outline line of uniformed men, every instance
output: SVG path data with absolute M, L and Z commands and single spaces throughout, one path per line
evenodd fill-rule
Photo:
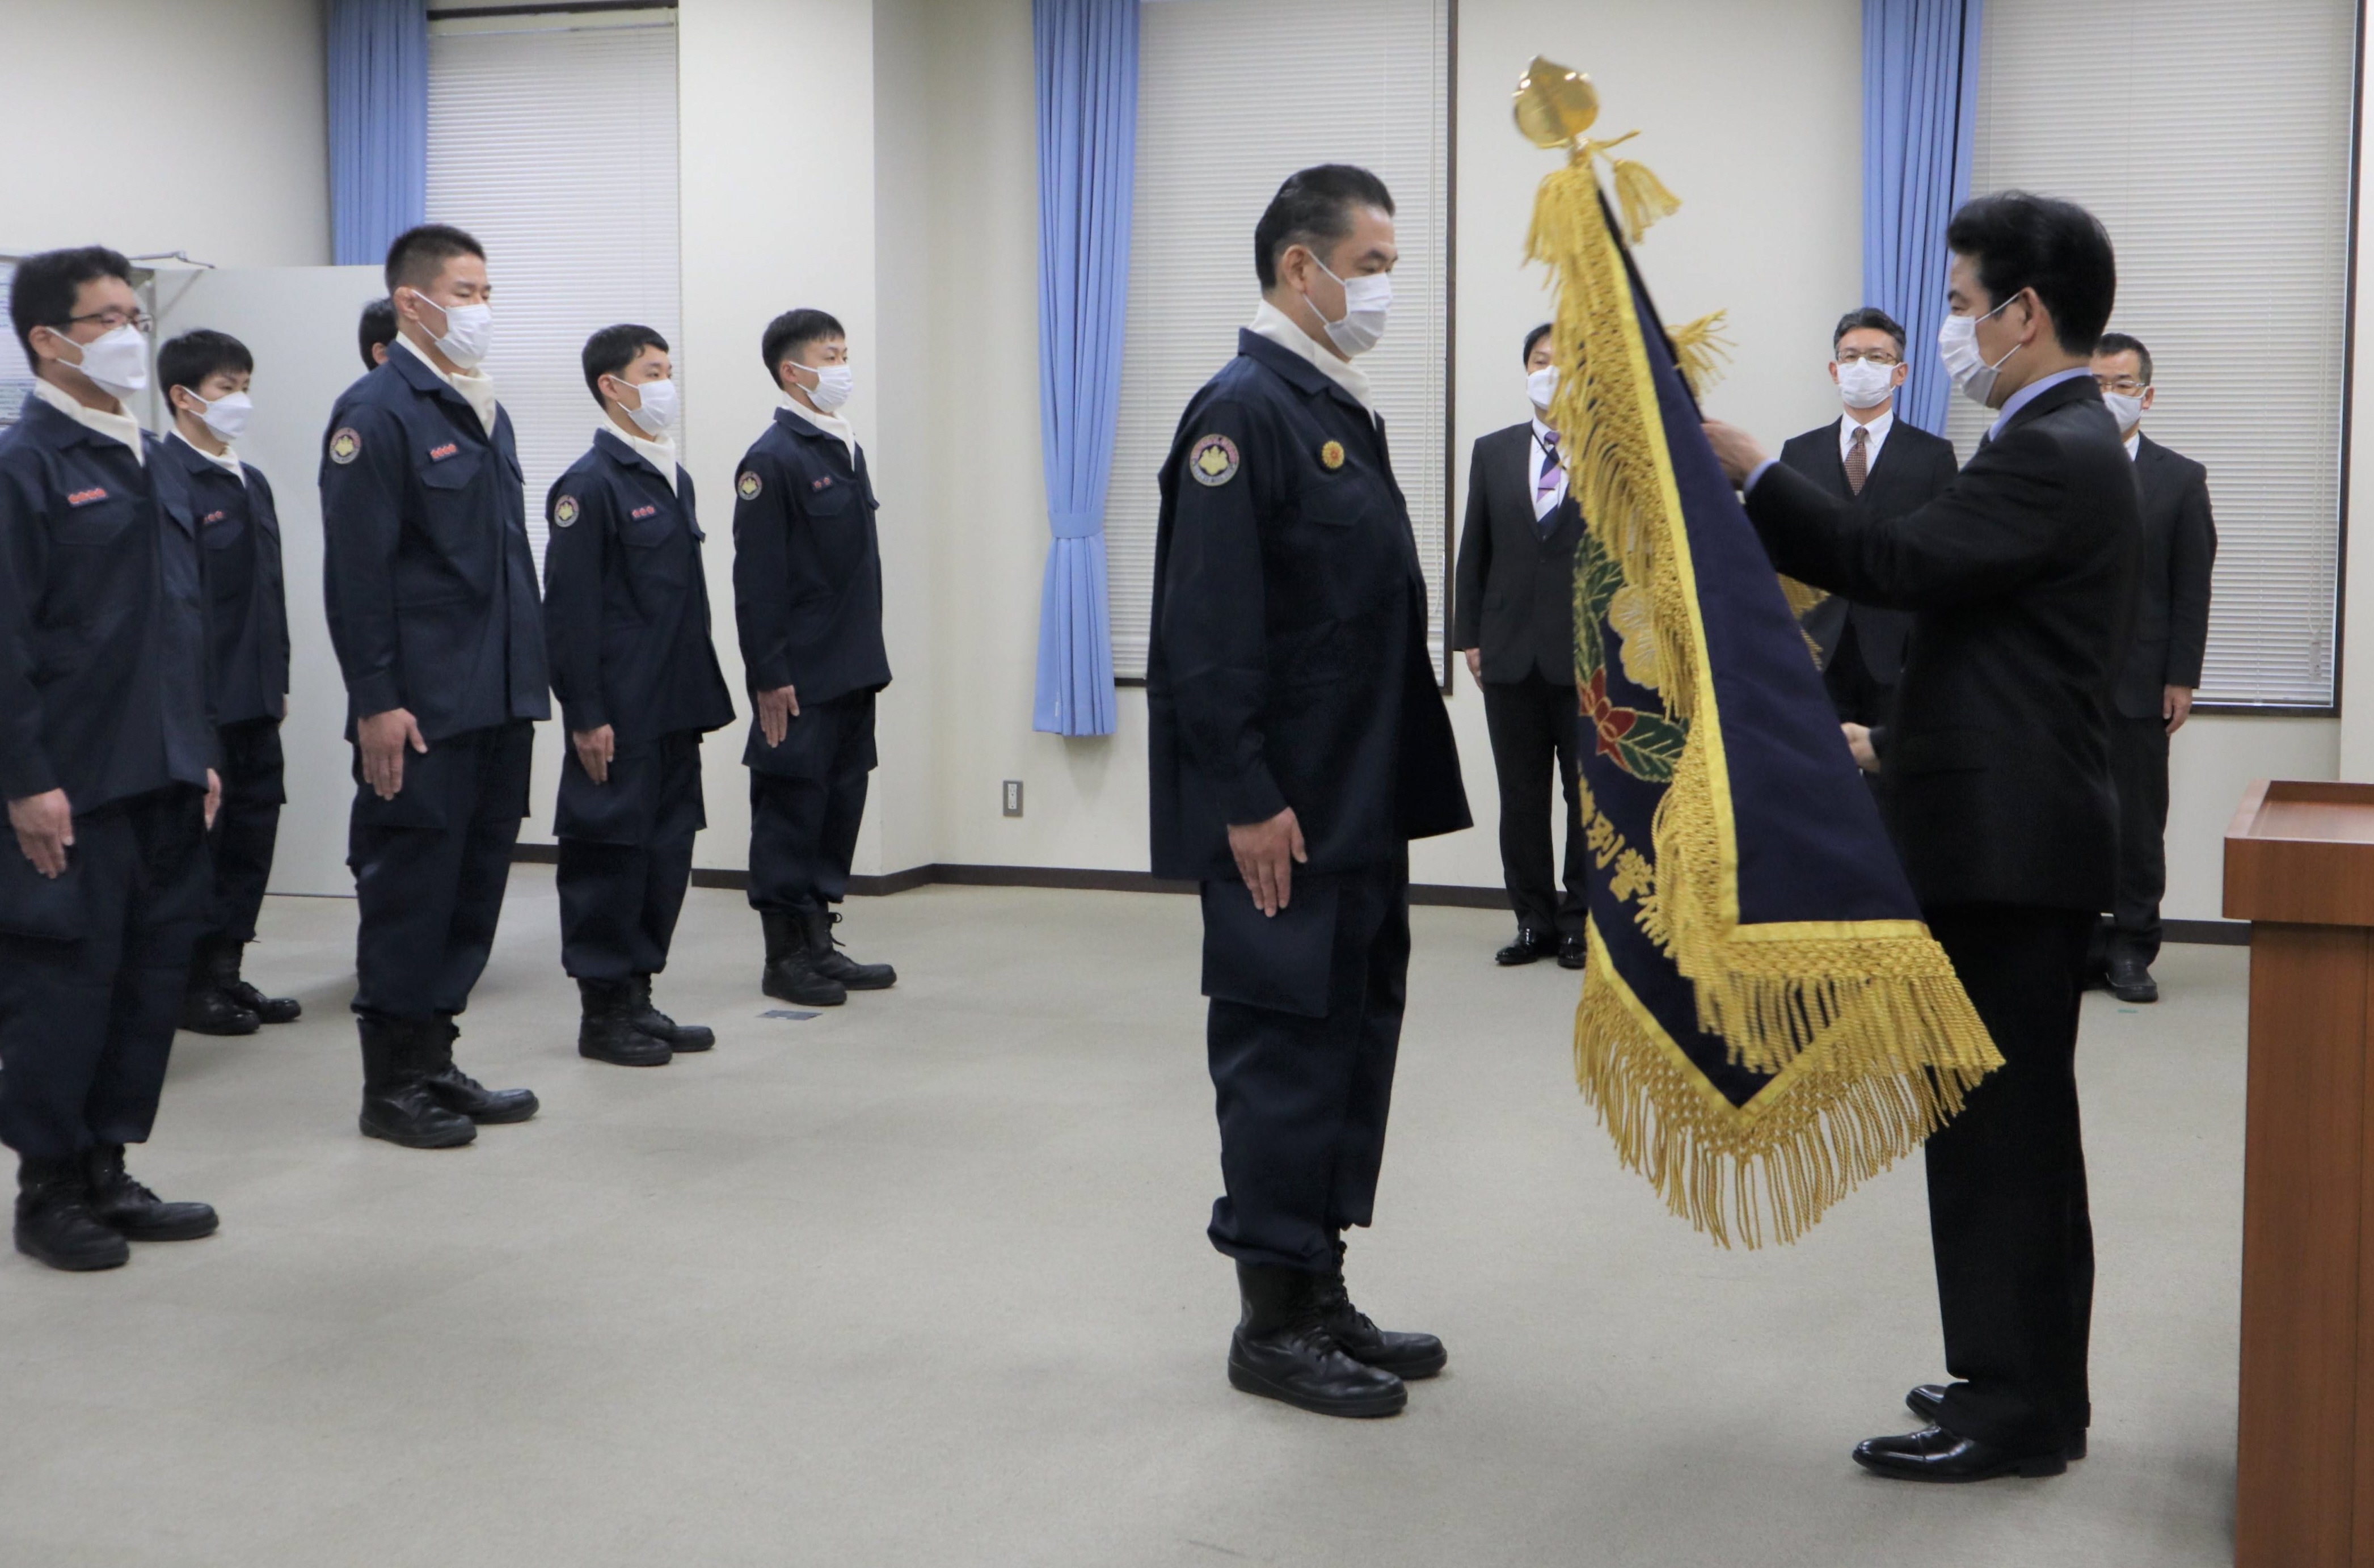
M 412 1148 L 452 1147 L 538 1109 L 531 1091 L 486 1089 L 453 1062 L 458 1022 L 490 950 L 528 791 L 532 727 L 558 694 L 570 740 L 556 813 L 563 966 L 581 987 L 580 1054 L 603 1062 L 652 1067 L 714 1044 L 710 1030 L 676 1023 L 653 1005 L 703 820 L 699 738 L 735 716 L 714 651 L 693 488 L 669 438 L 676 401 L 668 344 L 648 326 L 606 326 L 586 342 L 582 370 L 601 413 L 591 448 L 549 490 L 543 594 L 538 593 L 511 422 L 482 369 L 493 317 L 483 248 L 461 230 L 426 224 L 397 238 L 385 263 L 390 295 L 363 312 L 364 375 L 339 397 L 326 424 L 321 469 L 326 614 L 347 690 L 356 784 L 347 853 L 360 905 L 355 1000 L 363 1061 L 362 1132 Z M 233 450 L 249 415 L 253 356 L 225 333 L 188 333 L 157 357 L 175 430 L 160 441 L 124 407 L 148 385 L 148 331 L 123 255 L 92 246 L 26 257 L 13 276 L 11 322 L 38 377 L 21 420 L 0 439 L 0 782 L 16 843 L 0 850 L 0 1140 L 20 1157 L 17 1248 L 61 1269 L 119 1266 L 133 1241 L 193 1239 L 217 1228 L 210 1206 L 162 1201 L 125 1172 L 123 1151 L 151 1131 L 175 1025 L 240 1034 L 300 1013 L 242 978 L 284 797 L 280 740 L 290 654 L 272 489 Z M 741 648 L 752 691 L 750 894 L 764 928 L 766 994 L 812 1007 L 896 983 L 889 966 L 853 963 L 833 939 L 874 758 L 874 695 L 888 684 L 875 500 L 863 450 L 839 410 L 852 388 L 845 331 L 822 311 L 793 310 L 768 324 L 760 348 L 785 404 L 736 470 L 735 581 Z

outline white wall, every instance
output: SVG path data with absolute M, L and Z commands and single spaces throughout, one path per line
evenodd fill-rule
M 318 0 L 241 0 L 236 5 L 172 0 L 6 0 L 0 4 L 0 59 L 6 62 L 11 153 L 0 160 L 0 249 L 22 252 L 100 242 L 131 254 L 176 251 L 221 265 L 314 265 L 330 260 L 323 52 Z M 114 84 L 123 90 L 94 111 L 92 93 Z M 67 155 L 60 142 L 68 136 L 89 158 Z

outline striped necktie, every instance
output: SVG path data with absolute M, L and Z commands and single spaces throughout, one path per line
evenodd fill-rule
M 1849 453 L 1845 461 L 1845 472 L 1851 491 L 1859 496 L 1865 485 L 1868 476 L 1868 427 L 1858 424 L 1851 433 Z
M 1563 478 L 1563 473 L 1557 435 L 1551 431 L 1545 438 L 1536 431 L 1536 440 L 1544 459 L 1534 499 L 1537 532 L 1545 537 L 1555 530 L 1557 509 L 1551 502 Z

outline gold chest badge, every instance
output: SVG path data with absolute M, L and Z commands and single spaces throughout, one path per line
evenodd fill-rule
M 1346 453 L 1341 442 L 1329 440 L 1320 449 L 1320 459 L 1323 466 L 1331 472 L 1341 469 L 1346 461 Z

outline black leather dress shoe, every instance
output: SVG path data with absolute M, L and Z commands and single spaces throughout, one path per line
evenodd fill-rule
M 2158 999 L 2158 988 L 2146 965 L 2138 956 L 2116 952 L 2109 961 L 2108 982 L 2110 989 L 2119 1000 L 2135 1004 L 2156 1003 Z
M 1495 955 L 1495 963 L 1501 966 L 1515 966 L 1534 963 L 1541 959 L 1553 956 L 1558 949 L 1557 940 L 1553 933 L 1521 929 L 1516 942 L 1498 950 Z
M 1961 1435 L 1933 1424 L 1911 1433 L 1871 1438 L 1857 1444 L 1851 1456 L 1858 1464 L 1875 1474 L 1893 1479 L 1933 1482 L 1970 1482 L 2009 1475 L 2034 1478 L 2063 1474 L 2068 1463 L 2064 1452 L 2057 1446 L 2039 1451 L 2016 1449 Z
M 192 1240 L 212 1235 L 218 1228 L 218 1214 L 209 1204 L 192 1201 L 167 1202 L 129 1174 L 125 1167 L 123 1145 L 101 1145 L 92 1150 L 87 1160 L 88 1203 L 94 1217 L 129 1241 L 159 1242 Z
M 1558 947 L 1557 961 L 1559 967 L 1569 970 L 1581 970 L 1586 967 L 1588 960 L 1587 939 L 1579 934 L 1561 937 Z
M 1924 1422 L 1933 1425 L 1940 1424 L 1947 1385 L 1931 1384 L 1917 1385 L 1908 1392 L 1905 1400 L 1907 1409 Z M 2063 1456 L 2071 1462 L 2083 1461 L 2087 1456 L 2087 1432 L 2081 1429 L 2063 1447 Z
M 1240 1262 L 1238 1267 L 1243 1312 L 1228 1349 L 1228 1375 L 1232 1387 L 1320 1414 L 1349 1418 L 1381 1418 L 1397 1414 L 1406 1406 L 1406 1388 L 1398 1375 L 1352 1358 L 1323 1326 L 1320 1311 L 1322 1276 L 1297 1269 Z

